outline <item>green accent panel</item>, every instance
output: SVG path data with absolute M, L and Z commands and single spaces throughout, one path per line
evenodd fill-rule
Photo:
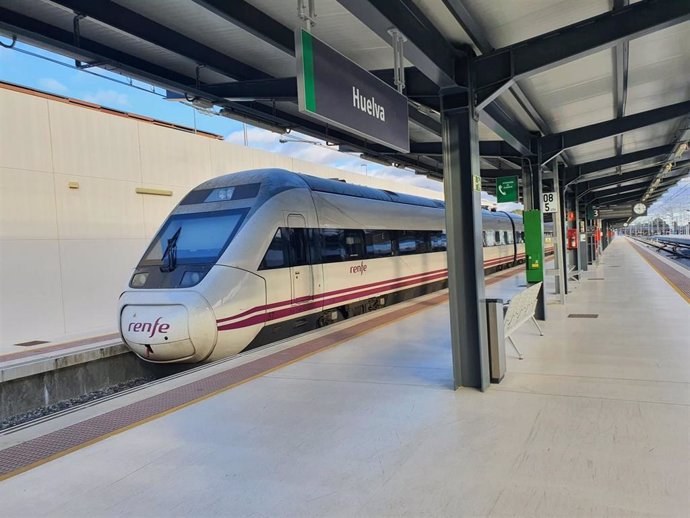
M 305 103 L 306 109 L 312 112 L 316 112 L 316 103 L 314 81 L 314 72 L 313 53 L 312 38 L 311 34 L 303 30 L 301 34 L 302 40 L 305 92 Z
M 540 210 L 523 211 L 523 218 L 525 237 L 526 271 L 526 280 L 530 283 L 536 283 L 544 280 L 544 260 L 543 241 L 544 237 L 542 216 Z

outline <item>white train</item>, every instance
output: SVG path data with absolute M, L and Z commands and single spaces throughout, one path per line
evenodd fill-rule
M 142 359 L 153 362 L 200 362 L 218 359 L 371 310 L 447 287 L 445 219 L 443 202 L 329 180 L 276 169 L 266 169 L 230 174 L 207 181 L 188 193 L 168 217 L 140 261 L 119 301 L 119 322 L 122 339 Z M 522 219 L 518 216 L 484 211 L 483 228 L 485 268 L 496 269 L 522 262 L 524 255 Z

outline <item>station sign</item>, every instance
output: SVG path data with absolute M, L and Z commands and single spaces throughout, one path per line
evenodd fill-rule
M 554 213 L 558 212 L 558 198 L 555 192 L 543 192 L 542 195 L 542 200 L 541 207 L 543 213 Z
M 299 111 L 321 121 L 405 153 L 409 153 L 408 98 L 303 29 L 298 29 L 296 33 L 297 75 Z
M 518 176 L 509 176 L 511 177 L 496 178 L 496 195 L 498 203 L 509 202 L 518 202 Z

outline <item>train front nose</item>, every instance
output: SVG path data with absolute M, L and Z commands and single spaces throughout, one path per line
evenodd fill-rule
M 138 293 L 125 292 L 121 301 L 120 322 L 121 334 L 129 348 L 142 358 L 154 362 L 194 362 L 201 361 L 209 355 L 215 345 L 217 336 L 214 313 L 208 305 L 199 301 L 178 301 L 181 303 L 156 304 L 146 300 L 147 296 L 137 298 Z

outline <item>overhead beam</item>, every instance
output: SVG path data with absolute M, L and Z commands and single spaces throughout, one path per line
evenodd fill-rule
M 521 158 L 520 154 L 505 142 L 501 141 L 479 141 L 479 148 L 480 156 L 495 157 Z M 410 154 L 417 155 L 438 156 L 442 155 L 442 142 L 410 142 Z M 368 152 L 384 155 L 397 153 L 383 145 L 371 143 L 367 147 Z M 348 152 L 353 151 L 346 147 L 342 150 Z
M 236 26 L 290 55 L 295 55 L 295 45 L 294 32 L 249 3 L 243 0 L 192 0 L 197 4 L 203 7 Z
M 638 200 L 642 198 L 645 189 L 634 189 L 629 191 L 622 191 L 618 193 L 612 194 L 605 196 L 599 196 L 588 199 L 588 204 L 608 203 L 613 202 L 619 203 L 623 201 Z
M 448 10 L 463 28 L 481 54 L 487 54 L 494 51 L 486 33 L 479 22 L 467 8 L 462 0 L 442 0 Z M 516 121 L 511 121 L 512 131 L 510 126 L 500 126 L 500 120 L 496 120 L 490 109 L 501 110 L 501 106 L 496 107 L 493 103 L 486 106 L 484 111 L 489 111 L 489 117 L 493 118 L 495 123 L 499 124 L 498 129 L 482 120 L 491 129 L 503 137 L 502 132 L 508 131 L 509 135 L 518 139 L 521 144 L 525 144 L 529 148 L 530 137 L 525 129 Z M 518 102 L 542 133 L 547 134 L 551 133 L 550 128 L 518 85 L 514 84 L 511 88 L 513 94 Z M 517 149 L 527 155 L 532 153 L 530 149 L 522 149 L 515 143 L 510 143 Z
M 98 21 L 109 26 L 192 60 L 196 63 L 233 79 L 258 79 L 271 77 L 262 71 L 233 58 L 139 14 L 108 0 L 51 0 L 51 2 Z
M 522 173 L 522 169 L 481 169 L 481 177 L 490 180 L 498 178 L 506 177 L 515 176 L 521 177 Z
M 82 36 L 79 41 L 79 46 L 75 45 L 72 33 L 7 9 L 0 7 L 0 28 L 24 39 L 66 55 L 109 65 L 133 77 L 168 89 L 206 98 L 237 115 L 255 121 L 270 125 L 276 128 L 295 128 L 307 135 L 349 146 L 364 153 L 369 143 L 364 140 L 331 128 L 326 129 L 318 123 L 310 119 L 300 117 L 257 102 L 243 103 L 231 102 L 205 91 L 203 83 L 197 87 L 189 87 L 195 79 L 155 64 L 138 58 L 91 40 Z M 433 172 L 440 172 L 440 168 L 407 157 L 395 156 L 395 161 L 407 166 Z
M 404 34 L 407 39 L 405 46 L 405 58 L 436 84 L 440 87 L 456 86 L 455 70 L 458 53 L 420 9 L 410 0 L 338 0 L 338 2 L 370 29 L 386 42 L 391 42 L 391 37 L 388 33 L 389 29 L 396 28 Z
M 676 0 L 643 0 L 635 4 L 588 19 L 489 53 L 475 59 L 476 82 L 478 89 L 479 108 L 487 105 L 518 80 L 595 53 L 622 42 L 686 21 L 690 19 L 690 3 Z
M 621 183 L 640 178 L 655 177 L 659 172 L 659 165 L 614 174 L 604 177 L 577 184 L 581 189 L 589 190 Z M 670 171 L 674 174 L 666 177 L 674 177 L 679 174 L 681 175 L 685 174 L 685 170 L 690 164 L 690 160 L 677 161 L 675 168 Z
M 505 141 L 522 155 L 532 155 L 531 145 L 532 135 L 513 117 L 506 110 L 500 102 L 493 102 L 485 107 L 479 114 L 479 120 Z
M 633 152 L 578 164 L 565 168 L 566 183 L 570 183 L 585 175 L 627 164 L 669 154 L 675 145 L 670 144 L 641 150 Z
M 627 97 L 629 41 L 622 41 L 617 43 L 614 49 L 614 59 L 615 63 L 614 74 L 614 106 L 616 119 L 625 116 L 625 108 Z M 613 0 L 613 10 L 617 11 L 629 6 L 629 0 Z M 623 137 L 620 135 L 616 137 L 616 154 L 621 156 L 623 145 Z
M 285 78 L 268 78 L 220 83 L 207 86 L 208 90 L 221 97 L 236 99 L 246 99 L 269 98 L 284 100 L 297 100 L 297 80 L 295 76 Z M 439 108 L 439 92 L 437 86 L 417 70 L 409 66 L 405 71 L 406 83 L 405 92 L 408 98 L 423 103 L 432 108 Z M 371 73 L 391 86 L 394 86 L 394 73 L 392 69 L 370 71 Z
M 441 136 L 441 122 L 428 115 L 424 114 L 412 106 L 408 106 L 408 111 L 409 117 L 414 123 L 433 134 L 439 137 Z
M 621 118 L 602 122 L 554 134 L 544 136 L 539 138 L 544 155 L 556 154 L 563 150 L 597 140 L 614 136 L 643 127 L 686 115 L 690 112 L 690 101 L 683 102 L 650 110 Z

